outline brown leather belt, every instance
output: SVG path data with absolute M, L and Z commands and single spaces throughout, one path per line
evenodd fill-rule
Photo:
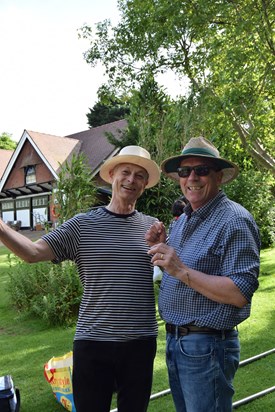
M 220 330 L 216 329 L 207 327 L 199 327 L 195 325 L 191 325 L 177 326 L 172 324 L 166 323 L 166 332 L 180 336 L 184 336 L 189 334 L 190 333 L 194 333 L 215 334 L 220 334 L 231 331 L 234 329 Z

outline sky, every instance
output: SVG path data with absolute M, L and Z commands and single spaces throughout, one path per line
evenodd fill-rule
M 87 64 L 83 57 L 83 53 L 88 49 L 88 42 L 83 39 L 78 39 L 78 29 L 85 23 L 92 26 L 97 22 L 110 18 L 113 25 L 120 19 L 116 0 L 0 0 L 0 135 L 5 132 L 11 134 L 12 139 L 18 141 L 22 135 L 25 129 L 43 133 L 64 136 L 89 129 L 86 115 L 97 101 L 97 90 L 104 81 L 102 67 L 93 68 Z
M 88 129 L 87 114 L 97 101 L 97 91 L 105 80 L 102 67 L 93 68 L 84 61 L 83 53 L 89 49 L 89 44 L 87 40 L 78 38 L 78 31 L 85 23 L 92 27 L 96 23 L 109 18 L 114 26 L 119 20 L 119 12 L 117 8 L 117 0 L 0 0 L 0 134 L 9 133 L 14 141 L 19 141 L 25 129 L 37 132 L 62 136 L 77 133 Z M 157 80 L 173 98 L 183 89 L 173 74 L 169 73 L 165 78 Z

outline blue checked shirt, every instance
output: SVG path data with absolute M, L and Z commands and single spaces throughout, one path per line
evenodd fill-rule
M 176 250 L 178 256 L 188 267 L 210 275 L 230 277 L 240 290 L 249 303 L 242 308 L 239 308 L 229 304 L 222 304 L 211 300 L 186 285 L 165 272 L 161 283 L 159 299 L 159 308 L 160 316 L 168 323 L 179 325 L 193 323 L 198 326 L 205 326 L 220 329 L 230 329 L 248 318 L 250 314 L 252 296 L 258 287 L 260 240 L 258 228 L 253 218 L 247 210 L 240 205 L 228 199 L 221 190 L 217 196 L 200 209 L 193 212 L 189 204 L 185 209 L 185 213 L 176 221 L 170 234 L 168 244 Z

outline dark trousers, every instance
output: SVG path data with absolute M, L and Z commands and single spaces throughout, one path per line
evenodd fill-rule
M 109 412 L 113 393 L 115 389 L 117 392 L 117 406 L 119 412 L 145 412 L 147 409 L 151 392 L 153 373 L 153 364 L 156 352 L 156 339 L 154 338 L 139 340 L 133 340 L 126 342 L 75 341 L 73 353 L 73 388 L 74 400 L 77 412 Z

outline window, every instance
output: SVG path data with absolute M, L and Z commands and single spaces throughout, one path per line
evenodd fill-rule
M 28 198 L 29 199 L 24 199 L 16 200 L 16 209 L 22 209 L 29 208 L 30 206 L 30 199 Z
M 48 197 L 46 196 L 42 197 L 37 197 L 32 199 L 33 208 L 34 207 L 39 207 L 48 206 L 49 200 L 48 202 Z
M 6 202 L 2 202 L 2 210 L 13 210 L 14 206 L 14 202 L 12 201 L 8 201 Z
M 36 181 L 36 179 L 35 166 L 29 166 L 25 167 L 25 182 L 26 184 L 35 183 Z

